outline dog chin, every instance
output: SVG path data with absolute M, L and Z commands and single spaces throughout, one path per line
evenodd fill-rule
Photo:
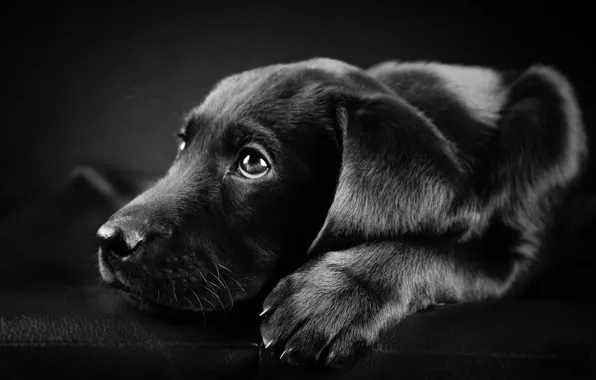
M 112 286 L 119 290 L 124 294 L 125 298 L 129 305 L 141 312 L 153 315 L 169 317 L 175 316 L 194 315 L 201 312 L 198 310 L 189 310 L 177 308 L 166 304 L 160 303 L 154 300 L 139 296 L 139 295 L 126 289 L 126 287 L 118 285 Z
M 200 306 L 188 301 L 190 299 L 195 300 L 196 294 L 190 294 L 184 297 L 184 294 L 179 294 L 175 301 L 164 296 L 163 292 L 160 297 L 144 291 L 142 286 L 133 284 L 124 277 L 119 271 L 114 269 L 107 260 L 105 260 L 100 249 L 98 253 L 98 264 L 100 273 L 104 284 L 120 292 L 128 302 L 143 312 L 148 312 L 152 314 L 192 314 L 209 312 L 210 313 L 216 313 L 231 309 L 232 305 L 220 300 L 221 308 L 210 307 L 204 303 Z
M 207 308 L 200 309 L 195 306 L 190 306 L 182 302 L 178 303 L 166 302 L 145 295 L 141 288 L 130 286 L 122 277 L 118 272 L 114 272 L 107 266 L 103 266 L 106 276 L 102 273 L 102 277 L 106 285 L 120 292 L 128 303 L 140 311 L 158 315 L 176 315 L 193 314 L 209 312 L 210 313 L 224 311 L 219 309 Z
M 132 288 L 126 285 L 118 279 L 116 275 L 106 266 L 99 266 L 104 269 L 101 273 L 104 281 L 109 287 L 118 291 L 124 296 L 123 298 L 127 304 L 142 312 L 157 315 L 162 315 L 166 316 L 171 315 L 176 315 L 182 313 L 187 313 L 190 311 L 180 309 L 166 304 L 160 303 L 155 300 L 148 298 L 142 296 Z

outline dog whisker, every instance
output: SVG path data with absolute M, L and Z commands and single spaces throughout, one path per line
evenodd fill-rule
M 232 305 L 233 306 L 234 301 L 230 290 L 229 287 L 229 286 L 225 280 L 221 275 L 221 274 L 218 269 L 218 267 L 224 268 L 221 264 L 216 263 L 215 268 L 216 266 L 217 274 L 217 279 L 223 284 L 226 289 L 229 295 Z M 230 277 L 232 276 L 227 276 Z
M 228 292 L 231 303 L 230 309 L 233 305 L 234 301 L 230 290 L 226 283 L 220 278 L 220 275 L 217 264 L 216 267 L 217 277 L 215 274 L 211 273 L 219 282 L 223 287 Z
M 222 301 L 219 295 L 216 294 L 215 297 L 217 299 L 223 310 L 225 310 L 225 306 Z
M 193 294 L 199 303 L 199 304 L 204 321 L 206 324 L 206 319 L 204 311 L 204 308 L 200 299 L 198 295 L 191 289 L 190 290 Z
M 219 290 L 222 290 L 223 288 L 221 286 L 214 282 L 210 282 L 211 285 L 215 287 Z
M 225 289 L 226 287 L 226 286 L 222 281 L 220 277 L 220 273 L 218 267 L 217 263 L 215 266 L 216 273 L 215 275 L 212 271 L 211 274 L 221 285 L 221 287 L 214 283 L 214 285 L 218 287 L 218 289 Z
M 172 286 L 172 294 L 177 304 L 178 300 L 176 292 L 176 289 L 174 283 L 174 281 L 170 278 L 172 277 L 167 276 L 167 277 L 170 282 Z
M 227 278 L 235 283 L 244 294 L 247 295 L 247 293 L 245 289 L 234 277 L 233 273 L 230 269 L 226 267 L 222 264 L 216 264 L 220 267 L 227 272 Z M 222 277 L 225 281 L 225 279 L 222 275 Z
M 219 275 L 220 274 L 216 275 L 212 273 L 210 274 L 223 286 L 221 287 L 218 285 L 214 283 L 214 285 L 218 287 L 220 289 L 225 288 L 225 284 L 222 281 L 219 276 Z
M 217 278 L 219 278 L 221 276 L 219 270 L 219 266 L 216 262 L 215 265 L 215 269 L 217 274 Z
M 194 295 L 197 299 L 201 305 L 202 308 L 202 303 L 199 296 L 193 289 L 189 289 Z M 206 302 L 213 308 L 216 306 L 213 303 L 206 298 L 205 297 L 201 297 L 204 299 L 202 300 Z
M 218 294 L 212 287 L 217 285 L 207 280 L 205 276 L 202 273 L 197 267 L 193 265 L 193 266 L 208 286 L 201 284 L 201 286 L 210 291 L 219 302 L 223 310 L 225 307 L 222 301 L 220 296 Z
M 216 295 L 215 289 L 212 287 L 217 285 L 207 280 L 206 278 L 199 269 L 195 267 L 195 268 L 200 276 L 201 276 L 203 280 L 208 287 L 209 290 L 215 295 Z M 205 286 L 201 284 L 204 288 Z M 219 287 L 218 288 L 219 290 Z
M 212 308 L 215 308 L 215 305 L 205 297 L 203 297 L 203 301 L 207 302 Z
M 227 272 L 232 273 L 232 270 L 227 267 L 224 265 L 220 263 L 216 265 L 219 265 L 219 267 Z
M 202 287 L 210 292 L 214 297 L 218 298 L 218 296 L 216 292 L 215 292 L 211 286 L 206 286 L 203 284 L 198 284 Z M 203 277 L 203 279 L 205 279 L 206 284 L 209 285 L 211 284 Z
M 202 273 L 197 267 L 193 265 L 193 266 L 197 271 L 199 274 L 203 279 L 208 286 L 201 284 L 200 285 L 204 288 L 210 291 L 219 302 L 223 309 L 225 309 L 225 307 L 218 294 L 213 289 L 211 285 L 214 285 L 206 279 L 204 275 Z
M 215 296 L 217 297 L 217 293 L 212 289 L 211 288 L 206 286 L 202 284 L 200 284 L 201 286 L 210 292 Z
M 206 318 L 202 304 L 199 298 L 197 296 L 196 298 L 199 303 L 200 308 L 204 321 L 205 324 L 206 322 Z M 185 296 L 184 297 L 191 306 L 191 308 L 195 309 L 196 307 L 196 306 L 190 299 Z M 194 294 L 194 292 L 192 293 Z M 196 293 L 195 295 L 196 296 Z
M 226 288 L 230 298 L 231 304 L 230 309 L 232 308 L 234 304 L 234 300 L 232 296 L 231 292 L 228 285 L 226 283 Z
M 211 287 L 212 289 L 212 286 L 210 285 L 215 285 L 208 281 L 200 269 L 194 265 L 192 265 L 192 266 L 201 277 L 205 283 Z
M 247 293 L 245 289 L 234 277 L 230 276 L 229 275 L 229 279 L 233 281 L 235 281 L 234 282 L 244 294 L 245 295 L 247 295 Z

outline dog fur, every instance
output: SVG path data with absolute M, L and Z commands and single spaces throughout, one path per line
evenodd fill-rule
M 217 84 L 201 104 L 187 115 L 177 156 L 165 177 L 113 215 L 98 233 L 100 271 L 105 281 L 145 300 L 192 311 L 227 309 L 237 302 L 264 298 L 261 331 L 265 346 L 276 350 L 289 361 L 305 360 L 328 365 L 344 361 L 361 348 L 374 345 L 384 328 L 419 310 L 435 305 L 496 299 L 515 294 L 522 289 L 541 260 L 541 247 L 563 195 L 580 174 L 587 157 L 587 144 L 579 106 L 570 82 L 552 67 L 537 65 L 520 72 L 502 72 L 489 68 L 429 62 L 385 62 L 365 70 L 333 59 L 319 59 L 262 67 L 225 78 Z M 248 146 L 256 149 L 271 166 L 265 176 L 255 180 L 237 174 L 238 157 Z M 110 255 L 115 233 L 133 250 L 124 258 Z

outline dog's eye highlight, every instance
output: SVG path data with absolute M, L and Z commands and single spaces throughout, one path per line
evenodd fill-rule
M 252 179 L 259 178 L 265 175 L 269 170 L 269 165 L 263 156 L 259 153 L 253 150 L 251 150 L 240 155 L 240 162 L 238 168 L 241 175 L 247 178 Z
M 186 135 L 184 132 L 179 132 L 175 134 L 178 140 L 178 151 L 179 153 L 183 151 L 185 149 L 186 145 L 187 136 Z

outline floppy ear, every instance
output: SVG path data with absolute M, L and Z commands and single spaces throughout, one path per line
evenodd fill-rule
M 449 218 L 449 208 L 458 191 L 459 181 L 463 170 L 457 158 L 455 145 L 446 139 L 433 123 L 416 109 L 400 98 L 387 94 L 351 94 L 338 94 L 337 118 L 342 150 L 342 163 L 334 199 L 322 228 L 309 250 L 309 254 L 329 250 L 331 242 L 335 250 L 340 239 L 342 243 L 358 239 L 362 241 L 416 231 L 418 234 L 422 225 L 434 228 Z
M 338 122 L 343 148 L 341 169 L 334 199 L 322 228 L 309 249 L 309 255 L 340 249 L 364 242 L 406 235 L 425 236 L 458 236 L 462 238 L 482 231 L 495 213 L 517 215 L 513 208 L 525 207 L 553 190 L 566 187 L 579 173 L 579 168 L 586 155 L 586 139 L 576 98 L 568 80 L 552 68 L 536 65 L 519 74 L 506 76 L 493 70 L 461 67 L 445 69 L 410 64 L 402 71 L 392 68 L 385 73 L 379 67 L 372 70 L 377 78 L 390 79 L 400 97 L 388 93 L 338 94 Z
M 529 183 L 533 186 L 547 177 L 552 181 L 564 182 L 577 175 L 579 164 L 586 159 L 586 139 L 580 109 L 572 85 L 566 77 L 553 67 L 541 65 L 534 65 L 522 71 L 501 72 L 487 67 L 454 65 L 434 62 L 408 62 L 402 63 L 390 61 L 369 68 L 368 73 L 383 82 L 392 84 L 392 88 L 401 96 L 424 113 L 453 141 L 457 142 L 460 156 L 466 167 L 472 171 L 474 183 L 478 191 L 489 196 L 495 189 L 510 185 L 525 186 Z
M 537 65 L 529 68 L 513 79 L 508 89 L 508 95 L 497 124 L 498 131 L 487 155 L 491 160 L 478 170 L 486 174 L 485 183 L 485 193 L 490 188 L 502 188 L 504 184 L 523 202 L 530 198 L 535 199 L 552 191 L 559 187 L 568 185 L 570 181 L 578 177 L 587 158 L 587 139 L 578 102 L 573 87 L 567 78 L 552 67 Z

